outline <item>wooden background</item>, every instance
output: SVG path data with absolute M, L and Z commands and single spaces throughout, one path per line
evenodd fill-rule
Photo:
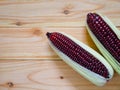
M 85 25 L 86 16 L 88 12 L 94 12 L 96 11 L 105 15 L 108 16 L 111 21 L 116 25 L 119 30 L 120 28 L 120 0 L 0 0 L 0 90 L 120 90 L 120 77 L 116 72 L 112 79 L 103 87 L 97 87 L 89 82 L 89 81 L 85 79 L 72 69 L 59 58 L 53 51 L 49 46 L 45 33 L 54 31 L 63 32 L 70 34 L 79 40 L 83 42 L 98 51 L 96 47 L 92 41 L 86 30 Z

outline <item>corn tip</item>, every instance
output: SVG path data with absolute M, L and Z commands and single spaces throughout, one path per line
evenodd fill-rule
M 51 33 L 49 32 L 47 32 L 46 35 L 48 38 L 50 37 Z

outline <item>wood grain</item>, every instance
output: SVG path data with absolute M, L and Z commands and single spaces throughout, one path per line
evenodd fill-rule
M 57 56 L 49 46 L 46 36 L 46 32 L 51 32 L 55 31 L 60 32 L 64 32 L 69 34 L 98 51 L 98 50 L 94 44 L 86 30 L 85 25 L 86 16 L 88 12 L 98 12 L 103 14 L 110 18 L 110 19 L 115 25 L 120 30 L 120 0 L 68 0 L 13 0 L 0 0 L 0 90 L 120 90 L 120 77 L 116 72 L 113 78 L 103 87 L 97 87 L 85 79 L 66 64 Z
M 55 61 L 45 60 L 41 61 L 37 60 L 33 61 L 33 60 L 28 61 L 24 60 L 19 61 L 13 60 L 5 60 L 7 61 L 2 60 L 0 64 L 0 90 L 102 90 L 100 89 L 105 90 L 107 89 L 112 90 L 119 90 L 120 88 L 120 81 L 119 83 L 120 78 L 118 74 L 115 73 L 114 78 L 110 81 L 103 87 L 97 87 L 92 84 L 81 76 L 62 61 Z

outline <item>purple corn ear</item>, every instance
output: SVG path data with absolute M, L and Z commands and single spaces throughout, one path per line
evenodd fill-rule
M 119 39 L 110 26 L 103 20 L 101 16 L 95 13 L 89 13 L 87 16 L 87 23 L 90 29 L 96 37 L 102 44 L 110 53 L 120 64 L 120 40 Z
M 98 86 L 103 86 L 107 81 L 111 79 L 114 73 L 112 68 L 102 56 L 94 50 L 88 46 L 83 43 L 79 41 L 73 37 L 64 33 L 60 33 L 56 32 L 50 33 L 49 32 L 46 34 L 48 38 L 49 44 L 51 47 L 61 59 L 65 62 L 81 75 L 85 78 L 92 82 L 94 84 Z
M 112 22 L 106 17 L 101 15 L 102 14 L 93 13 L 89 13 L 87 16 L 86 25 L 88 32 L 96 45 L 100 51 L 106 59 L 112 66 L 119 75 L 120 73 L 120 30 L 118 30 Z
M 106 78 L 109 78 L 109 74 L 107 69 L 100 61 L 87 51 L 81 47 L 73 41 L 64 35 L 60 33 L 56 32 L 52 33 L 47 33 L 47 36 L 54 46 L 58 49 L 63 53 L 69 57 L 71 59 L 80 65 L 88 69 L 88 70 L 92 70 L 91 71 L 100 75 Z

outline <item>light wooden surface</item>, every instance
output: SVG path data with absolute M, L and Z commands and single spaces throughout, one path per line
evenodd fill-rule
M 0 90 L 120 90 L 120 77 L 116 72 L 112 79 L 103 87 L 97 87 L 81 76 L 66 64 L 55 54 L 49 46 L 47 40 L 45 33 L 54 31 L 63 32 L 70 34 L 79 40 L 83 42 L 98 51 L 98 50 L 92 41 L 86 30 L 85 26 L 86 14 L 89 12 L 94 12 L 96 11 L 105 15 L 110 18 L 111 21 L 116 25 L 119 30 L 120 28 L 120 0 L 83 0 L 0 0 Z

